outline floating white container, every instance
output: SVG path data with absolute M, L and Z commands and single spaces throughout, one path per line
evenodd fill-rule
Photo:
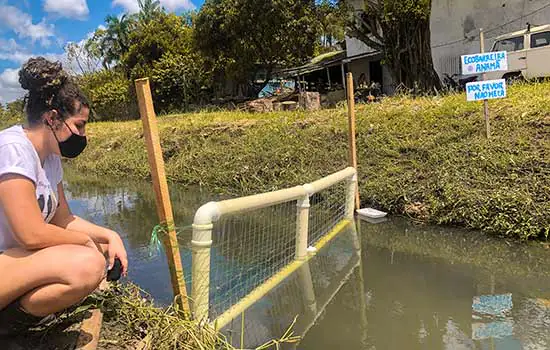
M 362 208 L 364 209 L 359 209 L 356 211 L 359 216 L 359 217 L 369 219 L 381 219 L 386 217 L 388 213 L 371 208 Z

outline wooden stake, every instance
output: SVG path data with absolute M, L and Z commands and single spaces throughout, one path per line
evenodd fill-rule
M 347 87 L 346 91 L 347 93 L 348 115 L 348 133 L 349 155 L 349 165 L 353 167 L 357 170 L 357 161 L 356 138 L 356 127 L 355 108 L 354 93 L 353 80 L 353 76 L 351 72 L 347 72 Z M 360 208 L 359 186 L 357 186 L 356 197 L 355 202 L 356 210 Z
M 81 326 L 75 347 L 73 348 L 76 350 L 96 350 L 98 346 L 100 338 L 101 330 L 102 326 L 103 316 L 101 309 L 95 309 L 91 311 L 91 316 L 83 320 Z M 98 288 L 101 291 L 106 291 L 109 287 L 107 282 L 104 278 L 100 284 Z
M 483 103 L 484 103 L 484 116 L 486 127 L 486 134 L 487 138 L 491 138 L 490 123 L 489 114 L 488 101 L 486 98 Z M 483 29 L 480 29 L 480 52 L 483 53 L 485 52 L 484 34 Z M 484 72 L 482 75 L 482 80 L 485 81 L 486 79 L 486 75 Z
M 160 141 L 157 122 L 150 89 L 149 80 L 147 78 L 135 80 L 135 84 L 140 112 L 148 154 L 148 158 L 150 166 L 153 185 L 156 197 L 156 201 L 157 211 L 160 222 L 168 227 L 168 235 L 163 237 L 163 241 L 169 265 L 172 286 L 175 297 L 179 296 L 178 300 L 184 312 L 190 315 L 190 311 L 188 301 L 188 297 L 186 289 L 185 280 L 177 238 L 174 226 L 173 215 L 165 172 L 165 168 Z

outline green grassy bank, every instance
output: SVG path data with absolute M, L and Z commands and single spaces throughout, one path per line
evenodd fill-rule
M 357 134 L 361 197 L 364 205 L 371 205 L 394 213 L 406 214 L 420 221 L 441 224 L 453 224 L 519 238 L 543 238 L 550 233 L 550 97 L 550 83 L 510 86 L 508 98 L 490 102 L 493 137 L 488 141 L 484 135 L 484 124 L 480 103 L 466 103 L 464 95 L 419 98 L 397 97 L 385 99 L 382 103 L 357 106 Z M 268 114 L 254 114 L 227 112 L 173 115 L 160 118 L 160 129 L 168 176 L 171 181 L 204 186 L 211 190 L 235 194 L 242 194 L 277 189 L 310 181 L 345 167 L 347 162 L 347 120 L 344 108 L 311 113 L 297 112 L 280 112 Z M 124 177 L 146 178 L 150 175 L 140 121 L 120 123 L 96 123 L 89 126 L 89 149 L 70 166 L 83 173 L 95 173 L 113 178 Z

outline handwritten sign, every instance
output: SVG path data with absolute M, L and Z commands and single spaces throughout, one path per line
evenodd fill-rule
M 505 98 L 507 93 L 506 88 L 506 83 L 504 79 L 497 80 L 490 80 L 486 81 L 474 82 L 466 84 L 467 100 L 470 101 L 475 101 L 491 99 Z
M 506 294 L 498 295 L 490 295 L 476 296 L 473 298 L 472 309 L 475 313 L 481 315 L 500 316 L 504 316 L 512 310 L 513 306 L 513 301 L 511 292 Z
M 482 54 L 465 55 L 461 56 L 462 68 L 462 73 L 465 75 L 478 74 L 496 71 L 508 71 L 508 60 L 506 51 L 498 51 L 500 52 L 480 53 Z

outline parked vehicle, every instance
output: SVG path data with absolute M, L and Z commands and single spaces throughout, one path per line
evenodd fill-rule
M 487 73 L 487 79 L 499 79 L 503 78 L 508 80 L 521 79 L 533 79 L 546 77 L 550 77 L 550 24 L 541 26 L 533 27 L 528 25 L 527 29 L 503 35 L 496 38 L 491 51 L 507 51 L 508 55 L 508 70 L 504 72 L 493 72 Z

